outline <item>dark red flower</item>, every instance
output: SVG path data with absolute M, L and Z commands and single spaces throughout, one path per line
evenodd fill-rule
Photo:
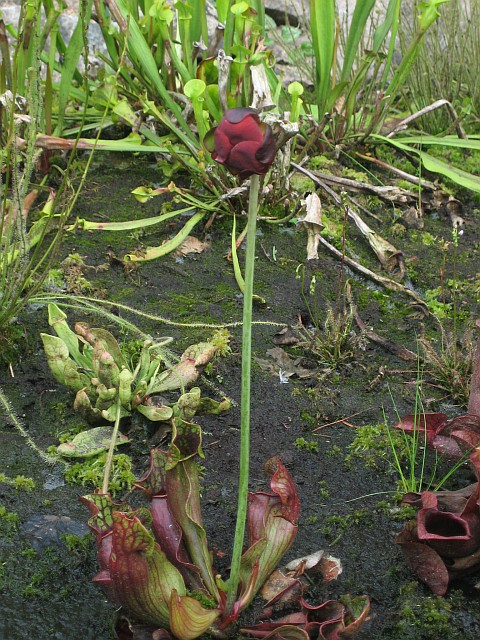
M 250 108 L 235 108 L 227 111 L 217 127 L 212 128 L 205 137 L 204 144 L 207 150 L 211 153 L 214 160 L 229 169 L 231 173 L 244 179 L 254 174 L 263 175 L 267 172 L 273 162 L 275 154 L 275 142 L 271 127 L 267 124 L 261 122 L 256 111 Z

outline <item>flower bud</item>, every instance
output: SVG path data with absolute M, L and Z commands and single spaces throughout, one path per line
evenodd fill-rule
M 207 150 L 212 154 L 212 158 L 217 162 L 224 165 L 232 173 L 244 179 L 254 174 L 263 175 L 267 172 L 274 160 L 276 149 L 272 130 L 269 125 L 261 122 L 257 113 L 254 109 L 246 108 L 235 108 L 227 111 L 217 127 L 210 130 L 205 136 L 204 143 Z

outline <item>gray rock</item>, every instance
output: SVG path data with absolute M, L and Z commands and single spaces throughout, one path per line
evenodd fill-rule
M 80 537 L 86 534 L 90 530 L 85 523 L 76 521 L 67 516 L 47 515 L 34 515 L 30 520 L 23 524 L 20 530 L 21 534 L 29 541 L 33 549 L 40 551 L 50 546 L 60 546 L 64 544 L 61 537 L 66 534 L 70 534 Z
M 265 0 L 265 12 L 274 19 L 277 24 L 290 24 L 296 26 L 301 21 L 307 21 L 309 14 L 309 0 Z

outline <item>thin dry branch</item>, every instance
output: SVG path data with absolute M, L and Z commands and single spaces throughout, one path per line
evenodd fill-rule
M 326 183 L 339 186 L 349 190 L 366 193 L 370 193 L 377 196 L 390 201 L 398 201 L 405 202 L 410 198 L 416 199 L 418 194 L 396 186 L 383 186 L 373 185 L 355 180 L 323 173 L 316 171 L 312 172 L 297 164 L 292 162 L 292 166 L 297 170 L 311 178 L 315 182 L 324 188 Z
M 418 111 L 397 123 L 394 129 L 388 133 L 387 138 L 391 138 L 400 131 L 403 131 L 407 128 L 408 124 L 414 121 L 420 117 L 437 109 L 445 106 L 451 115 L 458 137 L 462 139 L 467 139 L 467 136 L 461 125 L 457 114 L 452 104 L 447 99 L 440 99 Z
M 338 206 L 344 206 L 348 216 L 355 224 L 359 230 L 366 239 L 379 260 L 383 267 L 390 271 L 397 266 L 402 278 L 405 273 L 405 267 L 402 252 L 397 249 L 367 225 L 361 217 L 359 213 L 349 206 L 345 205 L 341 197 L 337 194 L 319 177 L 317 173 L 313 173 L 306 169 L 293 163 L 292 164 L 295 168 L 309 177 L 331 197 Z
M 421 306 L 424 311 L 428 314 L 429 313 L 427 305 L 420 296 L 410 289 L 390 278 L 385 277 L 375 273 L 347 256 L 337 249 L 321 236 L 320 237 L 320 243 L 334 255 L 342 260 L 342 262 L 373 281 L 389 290 L 405 294 L 414 300 L 416 304 Z

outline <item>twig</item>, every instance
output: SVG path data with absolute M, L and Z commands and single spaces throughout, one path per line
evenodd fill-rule
M 414 299 L 417 304 L 421 305 L 422 309 L 428 310 L 427 306 L 420 296 L 403 285 L 389 278 L 379 275 L 346 256 L 332 245 L 320 235 L 320 242 L 332 253 L 339 258 L 343 259 L 344 263 L 368 278 L 388 289 L 397 292 L 403 293 Z
M 310 171 L 292 162 L 291 165 L 297 170 L 310 178 L 320 186 L 325 189 L 327 183 L 340 186 L 351 190 L 363 192 L 368 192 L 380 197 L 391 201 L 396 200 L 410 198 L 416 198 L 417 194 L 395 186 L 378 186 L 342 177 L 335 176 L 315 171 L 315 172 Z M 334 192 L 331 189 L 329 192 L 332 197 Z
M 439 188 L 433 183 L 429 181 L 418 177 L 401 170 L 377 158 L 359 153 L 355 154 L 363 160 L 373 163 L 397 175 L 401 178 L 410 182 L 416 185 L 420 185 L 424 189 L 428 189 L 434 191 Z
M 408 124 L 422 116 L 439 108 L 445 106 L 451 115 L 458 137 L 462 139 L 468 139 L 460 123 L 457 113 L 451 103 L 445 99 L 440 99 L 402 120 L 394 128 L 386 137 L 391 138 L 398 132 L 406 129 Z
M 367 226 L 357 211 L 351 207 L 344 204 L 341 197 L 330 188 L 318 175 L 311 172 L 298 165 L 292 164 L 295 168 L 309 177 L 329 195 L 335 202 L 339 206 L 345 207 L 345 210 L 349 218 L 353 220 L 355 224 L 362 234 L 365 237 L 381 263 L 387 269 L 391 270 L 394 265 L 395 259 L 400 272 L 400 276 L 403 278 L 405 271 L 405 267 L 402 253 Z
M 346 422 L 347 420 L 365 412 L 368 409 L 364 409 L 348 416 L 322 425 L 312 430 L 312 434 L 320 430 L 329 426 L 332 426 L 339 423 L 347 424 L 349 426 L 355 426 Z

